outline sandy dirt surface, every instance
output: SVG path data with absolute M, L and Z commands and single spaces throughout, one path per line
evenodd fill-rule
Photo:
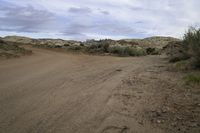
M 79 54 L 72 54 L 61 53 L 42 49 L 32 48 L 34 54 L 16 59 L 4 60 L 0 61 L 0 132 L 3 133 L 165 133 L 169 131 L 161 126 L 155 125 L 149 118 L 149 112 L 155 112 L 154 108 L 158 108 L 163 103 L 162 101 L 165 97 L 156 94 L 161 94 L 162 90 L 158 92 L 158 88 L 172 88 L 170 81 L 172 75 L 164 76 L 160 74 L 166 62 L 161 56 L 134 57 L 127 58 L 106 56 L 94 56 Z M 154 120 L 159 124 L 163 121 Z

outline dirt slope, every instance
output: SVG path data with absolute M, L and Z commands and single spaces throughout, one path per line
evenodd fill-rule
M 17 45 L 8 43 L 0 39 L 0 59 L 4 58 L 4 59 L 8 58 L 19 57 L 23 55 L 31 55 L 32 53 L 32 51 L 31 50 L 27 50 L 22 47 L 21 47 Z
M 156 99 L 153 98 L 155 92 L 154 88 L 159 86 L 154 86 L 153 78 L 149 77 L 142 80 L 135 77 L 132 75 L 145 74 L 149 71 L 153 71 L 152 68 L 162 67 L 158 65 L 163 64 L 160 57 L 147 57 L 127 58 L 113 57 L 95 56 L 71 54 L 67 54 L 44 50 L 42 49 L 30 48 L 34 53 L 32 56 L 24 57 L 17 59 L 6 60 L 0 61 L 0 132 L 5 133 L 133 133 L 165 133 L 166 131 L 157 126 L 155 126 L 144 116 L 144 112 L 147 108 L 156 106 L 160 102 L 154 103 Z M 152 86 L 148 89 L 146 81 Z M 139 90 L 142 86 L 143 90 Z

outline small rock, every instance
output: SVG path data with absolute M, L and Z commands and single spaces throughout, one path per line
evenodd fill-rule
M 160 124 L 161 122 L 161 120 L 157 120 L 157 123 Z

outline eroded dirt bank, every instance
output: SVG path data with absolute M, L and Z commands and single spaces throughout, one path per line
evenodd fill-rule
M 130 133 L 167 133 L 169 128 L 177 129 L 174 127 L 166 127 L 159 124 L 172 121 L 162 119 L 157 116 L 152 116 L 166 102 L 162 101 L 173 92 L 169 89 L 176 89 L 178 85 L 174 80 L 174 74 L 166 72 L 166 61 L 161 56 L 153 56 L 130 58 L 125 58 L 105 56 L 95 56 L 71 54 L 67 54 L 40 49 L 30 48 L 35 53 L 31 56 L 24 57 L 17 59 L 13 59 L 0 61 L 0 132 L 5 133 Z M 194 123 L 193 131 L 199 131 L 198 119 Z M 170 112 L 171 107 L 167 106 L 166 112 Z M 191 128 L 184 130 L 189 132 Z M 168 89 L 167 93 L 162 93 Z

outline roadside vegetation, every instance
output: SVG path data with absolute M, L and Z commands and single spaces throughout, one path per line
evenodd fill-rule
M 115 54 L 122 56 L 142 56 L 147 55 L 146 50 L 143 48 L 137 46 L 133 47 L 134 46 L 130 47 L 126 46 L 127 47 L 123 46 L 111 46 L 113 47 L 109 47 L 108 51 L 110 52 L 108 53 Z
M 200 72 L 194 72 L 196 73 L 191 73 L 187 75 L 184 77 L 187 85 L 196 84 L 194 85 L 198 84 L 196 85 L 200 84 Z
M 190 28 L 185 34 L 183 38 L 183 41 L 171 42 L 169 43 L 168 48 L 169 49 L 168 54 L 170 57 L 170 62 L 173 62 L 186 61 L 190 62 L 191 67 L 193 67 L 193 69 L 200 69 L 200 29 Z
M 178 71 L 183 71 L 188 72 L 188 75 L 184 78 L 187 85 L 191 83 L 200 84 L 200 76 L 199 72 L 200 68 L 200 28 L 189 28 L 189 30 L 185 33 L 182 41 L 177 41 L 169 43 L 167 50 L 168 49 L 167 55 L 168 54 L 170 58 L 170 62 L 172 62 L 172 69 Z
M 19 46 L 15 44 L 11 44 L 3 41 L 4 40 L 0 40 L 0 56 L 1 58 L 5 58 L 20 57 L 22 55 L 28 55 L 32 53 L 32 51 L 24 49 L 25 48 L 19 47 Z
M 163 53 L 162 48 L 168 44 L 168 42 L 175 41 L 179 41 L 179 39 L 168 37 L 157 36 L 141 39 L 129 39 L 113 40 L 109 39 L 97 40 L 91 39 L 83 42 L 71 40 L 53 39 L 35 39 L 26 37 L 14 36 L 8 36 L 1 39 L 5 41 L 6 42 L 12 43 L 18 45 L 24 44 L 22 45 L 31 45 L 35 47 L 46 48 L 50 48 L 59 50 L 64 51 L 68 50 L 69 51 L 78 52 L 82 52 L 92 54 L 99 54 L 103 55 L 103 54 L 107 55 L 126 56 L 135 56 L 154 55 L 159 55 Z
M 91 40 L 84 42 L 79 45 L 69 45 L 67 44 L 62 46 L 44 45 L 34 45 L 35 47 L 52 48 L 60 48 L 71 51 L 76 52 L 80 52 L 92 54 L 97 54 L 104 55 L 104 54 L 108 55 L 112 55 L 123 56 L 123 57 L 128 56 L 144 56 L 148 54 L 159 54 L 158 52 L 156 53 L 154 49 L 150 52 L 147 53 L 147 49 L 138 46 L 120 45 L 115 45 L 115 42 L 111 40 L 107 39 L 103 40 L 98 40 L 100 41 Z
M 191 58 L 191 62 L 194 68 L 198 68 L 199 70 L 200 66 L 200 27 L 199 29 L 191 28 L 190 28 L 186 34 L 184 36 L 183 42 L 183 46 L 186 51 L 185 53 L 186 55 L 187 56 Z

